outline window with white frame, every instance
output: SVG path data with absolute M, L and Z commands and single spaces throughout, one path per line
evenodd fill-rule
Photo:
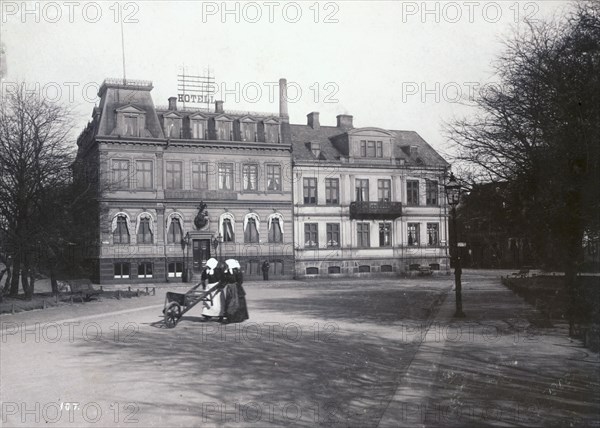
M 334 248 L 340 247 L 340 223 L 326 223 L 326 229 L 327 247 Z
M 410 246 L 419 246 L 420 244 L 420 224 L 418 223 L 408 223 L 407 226 L 407 231 L 408 235 L 407 239 L 409 247 Z
M 281 191 L 281 165 L 267 165 L 267 191 Z
M 417 180 L 407 180 L 406 184 L 407 190 L 407 205 L 419 205 L 419 181 Z
M 128 225 L 128 218 L 124 215 L 118 215 L 114 221 L 113 228 L 113 244 L 130 244 L 130 237 Z
M 370 224 L 366 222 L 357 223 L 357 247 L 370 247 Z
M 206 121 L 201 119 L 191 119 L 190 124 L 191 122 L 191 130 L 192 138 L 195 139 L 205 139 L 206 137 Z
M 258 190 L 257 186 L 258 182 L 258 166 L 254 164 L 244 164 L 242 167 L 242 172 L 243 190 L 248 191 L 256 191 Z
M 153 266 L 151 262 L 142 262 L 138 263 L 138 278 L 153 278 Z
M 117 189 L 127 189 L 131 186 L 129 185 L 130 171 L 130 165 L 129 160 L 114 159 L 112 162 L 112 181 L 114 185 Z
M 208 189 L 208 162 L 192 162 L 192 189 Z
M 223 164 L 218 164 L 218 186 L 219 190 L 233 190 L 233 164 L 229 163 Z
M 181 219 L 178 217 L 172 217 L 168 228 L 167 235 L 167 243 L 172 244 L 176 244 L 181 243 L 182 237 L 183 236 L 182 231 Z
M 269 219 L 268 243 L 279 243 L 283 242 L 283 238 L 282 227 L 279 217 L 274 216 Z
M 137 244 L 149 244 L 153 243 L 152 220 L 151 215 L 142 215 L 139 219 L 137 234 Z
M 431 246 L 435 246 L 439 245 L 439 223 L 427 223 L 427 235 L 428 245 Z
M 136 189 L 152 189 L 153 187 L 152 161 L 148 160 L 136 160 Z
M 355 182 L 355 187 L 356 201 L 358 202 L 369 201 L 369 180 L 367 179 L 356 179 Z
M 305 223 L 304 225 L 305 241 L 305 247 L 310 248 L 314 248 L 318 247 L 318 223 Z
M 140 121 L 138 115 L 126 114 L 123 116 L 124 126 L 124 134 L 127 136 L 135 136 L 135 137 L 139 136 L 139 125 Z
M 388 247 L 392 245 L 391 240 L 391 223 L 389 222 L 384 222 L 379 224 L 379 246 L 382 247 Z
M 426 179 L 426 205 L 431 206 L 438 206 L 438 196 L 439 190 L 438 185 L 438 181 Z
M 130 276 L 130 263 L 126 262 L 115 262 L 114 265 L 114 278 L 117 279 L 128 279 Z
M 253 215 L 249 215 L 245 217 L 244 226 L 244 243 L 259 243 L 259 234 L 258 230 L 259 226 L 259 222 L 257 217 Z
M 390 202 L 391 200 L 391 180 L 387 179 L 379 179 L 378 182 L 378 200 L 381 202 Z
M 167 161 L 166 164 L 166 189 L 182 189 L 182 162 Z
M 171 278 L 178 278 L 182 277 L 183 267 L 183 263 L 181 262 L 169 262 L 168 265 L 168 277 Z

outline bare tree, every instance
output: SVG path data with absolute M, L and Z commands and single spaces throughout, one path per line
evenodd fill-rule
M 544 249 L 547 257 L 560 261 L 571 298 L 570 311 L 572 321 L 581 303 L 576 284 L 576 277 L 582 252 L 582 239 L 586 231 L 598 231 L 600 218 L 600 4 L 594 1 L 575 3 L 568 14 L 556 20 L 531 23 L 507 41 L 505 51 L 496 61 L 498 84 L 491 86 L 473 101 L 478 112 L 471 117 L 448 125 L 449 136 L 458 149 L 457 160 L 476 166 L 483 181 L 508 181 L 510 190 L 519 200 L 521 221 L 527 225 L 538 248 Z
M 35 273 L 44 251 L 55 237 L 49 224 L 48 218 L 56 216 L 54 196 L 58 190 L 69 184 L 71 177 L 70 165 L 73 159 L 73 151 L 69 144 L 69 136 L 71 128 L 71 118 L 68 110 L 64 107 L 40 98 L 37 94 L 26 91 L 24 84 L 11 88 L 3 97 L 0 113 L 0 226 L 3 234 L 5 249 L 13 261 L 10 295 L 14 296 L 18 294 L 20 278 L 26 296 L 30 298 L 33 294 Z

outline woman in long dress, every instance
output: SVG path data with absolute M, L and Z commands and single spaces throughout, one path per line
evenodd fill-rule
M 241 323 L 249 318 L 245 297 L 245 291 L 242 286 L 243 279 L 240 265 L 238 261 L 234 259 L 228 259 L 226 262 L 224 281 L 227 283 L 225 287 L 226 291 L 225 300 L 225 314 L 228 323 Z
M 208 290 L 223 282 L 223 270 L 216 259 L 212 258 L 207 261 L 201 276 L 201 282 L 204 290 Z M 210 302 L 206 302 L 202 311 L 202 315 L 206 320 L 210 317 L 218 317 L 221 321 L 224 315 L 225 303 L 225 296 L 226 290 L 220 287 L 210 293 L 212 300 L 212 305 Z

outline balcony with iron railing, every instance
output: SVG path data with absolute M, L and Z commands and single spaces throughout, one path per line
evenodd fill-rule
M 394 220 L 402 215 L 402 202 L 378 201 L 360 201 L 358 202 L 351 202 L 349 207 L 350 219 L 365 220 Z

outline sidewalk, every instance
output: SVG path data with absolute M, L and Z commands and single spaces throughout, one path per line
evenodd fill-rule
M 421 345 L 379 423 L 379 427 L 418 426 L 424 427 L 439 426 L 600 426 L 600 404 L 599 356 L 583 347 L 579 341 L 568 339 L 566 325 L 550 327 L 533 308 L 501 284 L 499 279 L 468 277 L 463 286 L 463 306 L 467 319 L 453 319 L 455 305 L 454 292 L 449 293 L 422 340 Z

